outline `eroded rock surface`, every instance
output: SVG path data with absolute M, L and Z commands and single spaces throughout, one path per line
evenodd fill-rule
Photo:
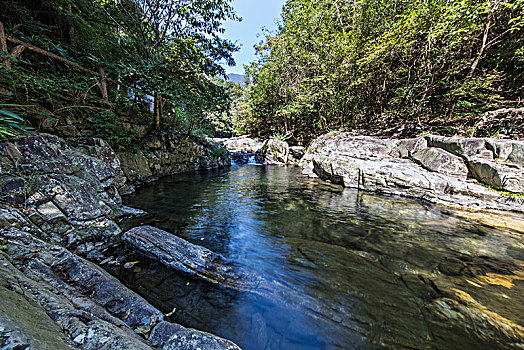
M 234 265 L 219 255 L 203 247 L 191 243 L 181 238 L 154 227 L 145 225 L 133 228 L 123 235 L 122 239 L 128 246 L 144 255 L 160 262 L 166 266 L 191 275 L 195 275 L 213 282 L 231 286 L 240 289 L 256 286 L 256 277 L 250 275 Z
M 226 150 L 204 140 L 192 136 L 184 135 L 173 132 L 164 132 L 162 134 L 151 136 L 145 141 L 140 151 L 137 153 L 119 152 L 118 156 L 123 171 L 131 183 L 138 185 L 156 180 L 161 177 L 189 171 L 230 166 L 230 159 Z
M 290 150 L 289 144 L 284 141 L 273 139 L 265 140 L 260 150 L 259 150 L 257 154 L 258 157 L 261 162 L 267 165 L 284 165 L 288 163 L 291 159 Z
M 139 295 L 129 289 L 94 263 L 115 262 L 115 257 L 104 255 L 110 248 L 121 244 L 121 231 L 115 220 L 124 215 L 140 215 L 144 212 L 122 206 L 120 194 L 132 191 L 134 178 L 126 179 L 120 160 L 110 147 L 102 140 L 92 139 L 75 148 L 56 136 L 37 133 L 0 143 L 0 193 L 5 204 L 0 204 L 0 327 L 0 347 L 8 349 L 55 349 L 70 348 L 93 349 L 151 349 L 156 347 L 146 339 L 158 323 L 164 321 L 164 315 Z M 209 334 L 174 325 L 166 331 L 178 329 L 176 340 L 165 342 L 167 350 L 183 344 L 186 339 L 190 349 L 232 349 L 231 343 Z M 163 176 L 161 158 L 180 146 L 167 138 L 149 146 L 159 150 L 148 164 L 152 176 Z M 209 168 L 217 157 L 209 152 L 213 149 L 188 141 L 191 147 L 184 150 L 193 157 L 185 163 Z M 175 170 L 168 167 L 167 172 Z
M 260 149 L 263 145 L 263 142 L 250 138 L 246 136 L 242 136 L 238 137 L 222 139 L 212 139 L 212 141 L 220 144 L 224 147 L 231 153 L 240 153 L 244 154 L 248 153 L 251 154 L 258 153 Z
M 153 344 L 167 350 L 188 350 L 211 349 L 236 350 L 241 350 L 238 346 L 232 342 L 215 336 L 209 333 L 197 331 L 193 329 L 188 329 L 172 323 L 164 322 L 157 325 L 151 334 L 150 340 Z
M 418 198 L 441 204 L 477 209 L 495 209 L 513 211 L 524 211 L 524 200 L 501 192 L 504 191 L 524 193 L 524 164 L 521 157 L 521 152 L 524 142 L 503 140 L 430 136 L 416 139 L 404 140 L 383 139 L 370 137 L 331 133 L 323 136 L 314 141 L 301 163 L 305 173 L 314 173 L 323 179 L 352 188 Z M 485 185 L 502 190 L 496 191 Z
M 44 349 L 54 349 L 78 347 L 84 349 L 150 349 L 154 346 L 140 335 L 148 335 L 160 323 L 169 328 L 161 333 L 174 339 L 165 342 L 160 348 L 172 349 L 188 340 L 187 349 L 235 349 L 234 344 L 212 335 L 164 322 L 164 315 L 140 296 L 123 285 L 118 280 L 96 265 L 57 245 L 47 243 L 36 236 L 43 234 L 39 228 L 31 225 L 22 212 L 13 209 L 0 213 L 5 225 L 0 234 L 4 247 L 0 255 L 0 292 L 3 296 L 0 301 L 0 309 L 5 311 L 5 315 L 0 317 L 0 331 L 6 344 L 15 350 L 17 346 L 31 346 Z M 14 299 L 17 310 L 12 309 Z M 29 313 L 34 316 L 29 319 Z

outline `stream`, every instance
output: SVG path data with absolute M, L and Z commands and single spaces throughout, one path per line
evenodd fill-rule
M 117 267 L 111 272 L 176 322 L 186 326 L 213 333 L 233 341 L 246 350 L 265 349 L 370 349 L 382 348 L 451 349 L 496 349 L 522 346 L 524 319 L 524 247 L 521 234 L 494 228 L 462 219 L 445 208 L 403 198 L 383 196 L 340 188 L 303 176 L 298 167 L 261 166 L 250 162 L 235 164 L 228 169 L 190 173 L 168 177 L 139 189 L 133 196 L 125 198 L 125 204 L 149 212 L 146 216 L 130 219 L 128 225 L 147 224 L 158 227 L 222 255 L 271 284 L 270 290 L 236 290 L 176 272 L 137 254 L 127 257 L 128 261 L 139 261 L 130 268 Z

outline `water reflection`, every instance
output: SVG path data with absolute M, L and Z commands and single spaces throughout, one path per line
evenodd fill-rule
M 147 222 L 230 258 L 262 280 L 258 287 L 248 291 L 236 291 L 180 275 L 144 258 L 134 271 L 121 271 L 120 276 L 166 313 L 176 307 L 173 320 L 187 326 L 209 331 L 234 341 L 245 349 L 394 348 L 505 348 L 513 337 L 476 329 L 472 331 L 465 320 L 456 322 L 440 304 L 465 293 L 500 316 L 520 327 L 524 324 L 523 315 L 522 279 L 515 278 L 513 289 L 491 284 L 481 285 L 481 277 L 491 273 L 512 275 L 523 268 L 513 256 L 524 248 L 520 236 L 462 220 L 444 212 L 441 208 L 410 200 L 364 194 L 323 185 L 302 176 L 297 168 L 255 166 L 249 163 L 229 169 L 180 175 L 164 179 L 140 190 L 135 196 L 127 199 L 127 204 L 151 212 Z

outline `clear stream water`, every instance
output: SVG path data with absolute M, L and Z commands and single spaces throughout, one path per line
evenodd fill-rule
M 134 224 L 149 224 L 162 228 L 191 242 L 211 249 L 271 283 L 271 289 L 262 292 L 238 291 L 186 276 L 141 256 L 127 257 L 141 261 L 132 269 L 117 269 L 116 275 L 165 313 L 173 312 L 170 319 L 183 325 L 210 332 L 234 341 L 244 349 L 372 349 L 378 348 L 489 349 L 506 347 L 504 337 L 484 336 L 467 321 L 449 321 L 447 313 L 435 311 L 434 301 L 449 295 L 450 285 L 468 293 L 472 298 L 520 326 L 524 325 L 523 280 L 515 279 L 512 288 L 479 282 L 478 278 L 489 273 L 512 274 L 519 261 L 524 260 L 522 236 L 459 219 L 441 208 L 412 200 L 341 190 L 304 177 L 296 167 L 261 166 L 251 163 L 233 165 L 230 169 L 185 174 L 169 177 L 140 189 L 135 195 L 126 199 L 126 204 L 148 211 L 151 215 L 135 219 Z

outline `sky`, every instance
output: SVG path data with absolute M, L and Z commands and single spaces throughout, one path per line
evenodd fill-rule
M 281 10 L 286 0 L 234 0 L 230 3 L 234 8 L 237 14 L 243 18 L 241 22 L 228 21 L 224 23 L 225 32 L 223 37 L 235 42 L 241 46 L 240 50 L 233 55 L 237 65 L 233 67 L 224 66 L 227 73 L 232 73 L 243 74 L 244 70 L 243 66 L 255 60 L 255 52 L 252 45 L 259 43 L 263 39 L 262 32 L 262 27 L 272 30 L 276 30 L 276 20 L 280 19 Z

